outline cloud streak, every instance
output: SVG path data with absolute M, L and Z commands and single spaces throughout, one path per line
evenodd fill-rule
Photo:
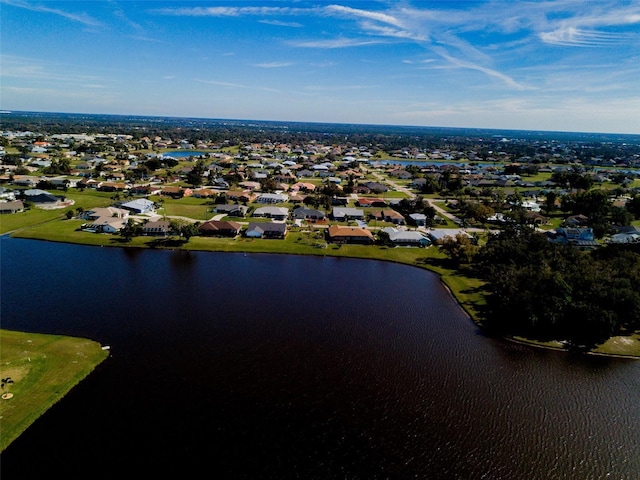
M 1 0 L 0 3 L 36 12 L 56 15 L 72 21 L 81 23 L 88 26 L 97 27 L 104 26 L 101 22 L 94 18 L 84 13 L 77 14 L 75 13 L 71 13 L 61 10 L 40 5 L 35 5 L 19 0 Z
M 273 93 L 280 93 L 280 90 L 267 87 L 259 86 L 255 86 L 230 82 L 217 81 L 213 80 L 197 79 L 193 80 L 197 82 L 217 86 L 238 89 L 255 90 L 268 92 Z
M 252 64 L 252 66 L 260 68 L 268 68 L 266 69 L 275 68 L 282 68 L 291 66 L 294 64 L 291 62 L 266 62 L 264 63 Z

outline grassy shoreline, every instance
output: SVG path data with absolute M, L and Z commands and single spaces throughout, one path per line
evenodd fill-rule
M 482 328 L 477 309 L 484 303 L 482 282 L 448 266 L 445 255 L 436 248 L 390 248 L 381 246 L 331 245 L 319 249 L 321 232 L 310 229 L 294 229 L 285 240 L 231 239 L 192 237 L 188 243 L 172 239 L 164 245 L 149 237 L 136 237 L 129 243 L 114 235 L 97 234 L 75 231 L 80 221 L 63 219 L 57 216 L 49 220 L 29 225 L 3 234 L 23 238 L 91 246 L 158 249 L 169 250 L 326 256 L 387 261 L 425 269 L 438 275 L 442 283 L 471 321 Z M 2 391 L 14 393 L 14 398 L 0 400 L 0 452 L 4 449 L 39 417 L 95 369 L 109 354 L 96 342 L 86 339 L 0 330 L 0 373 L 2 378 L 11 378 L 13 382 Z M 640 359 L 640 334 L 627 337 L 614 337 L 588 354 L 619 358 Z M 558 342 L 538 342 L 523 338 L 505 338 L 508 340 L 534 347 L 563 351 L 568 351 Z
M 10 234 L 16 237 L 93 246 L 198 251 L 248 253 L 260 253 L 325 256 L 366 259 L 386 261 L 422 268 L 436 273 L 453 297 L 473 322 L 482 329 L 478 308 L 484 304 L 483 282 L 448 266 L 445 255 L 436 248 L 391 248 L 382 246 L 356 245 L 337 245 L 329 244 L 324 248 L 318 248 L 318 244 L 324 242 L 321 230 L 293 227 L 285 240 L 273 240 L 238 238 L 234 239 L 193 236 L 188 243 L 174 238 L 164 242 L 152 237 L 135 237 L 128 242 L 118 236 L 75 231 L 83 221 L 62 219 L 58 216 L 49 221 L 27 226 Z M 640 359 L 640 333 L 626 337 L 614 337 L 589 353 L 614 357 Z M 524 338 L 509 338 L 509 340 L 536 347 L 564 351 L 564 346 L 558 342 L 541 342 Z
M 57 335 L 29 333 L 0 329 L 0 375 L 2 379 L 12 379 L 4 387 L 2 393 L 9 397 L 0 399 L 0 450 L 1 452 L 45 412 L 61 399 L 74 387 L 90 374 L 109 355 L 97 342 L 87 339 Z

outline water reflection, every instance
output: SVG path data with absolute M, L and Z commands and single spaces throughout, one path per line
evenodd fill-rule
M 615 478 L 632 479 L 640 469 L 640 371 L 638 363 L 538 350 L 480 334 L 434 275 L 420 270 L 389 263 L 343 259 L 166 251 L 135 251 L 82 247 L 2 238 L 2 328 L 63 333 L 89 337 L 112 346 L 112 356 L 2 454 L 2 478 L 40 478 L 51 473 L 51 465 L 63 465 L 67 478 L 101 478 L 121 476 L 124 466 L 132 476 L 195 476 L 202 468 L 215 478 L 602 478 L 609 473 Z M 69 292 L 84 292 L 81 304 L 69 301 Z M 54 270 L 56 282 L 41 281 Z

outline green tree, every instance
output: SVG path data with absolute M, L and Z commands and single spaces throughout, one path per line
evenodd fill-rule
M 463 264 L 469 264 L 480 248 L 473 243 L 473 239 L 466 235 L 461 233 L 458 233 L 455 238 L 447 236 L 440 244 L 440 248 L 455 265 L 459 266 Z
M 549 214 L 556 210 L 556 201 L 558 197 L 558 196 L 556 192 L 552 190 L 548 191 L 550 192 L 547 192 L 543 206 L 544 211 L 548 214 Z
M 626 209 L 632 214 L 633 214 L 636 219 L 640 219 L 640 194 L 635 194 L 632 198 L 628 200 L 625 206 Z
M 201 186 L 203 183 L 203 178 L 206 171 L 206 167 L 204 161 L 200 158 L 186 176 L 186 181 L 191 185 L 195 187 Z
M 125 241 L 129 242 L 136 236 L 140 235 L 142 232 L 142 227 L 138 224 L 132 219 L 130 218 L 123 227 L 119 230 L 119 235 L 125 239 Z

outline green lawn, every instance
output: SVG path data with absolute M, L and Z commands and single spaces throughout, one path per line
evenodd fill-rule
M 90 373 L 100 363 L 109 355 L 98 343 L 86 339 L 0 330 L 0 375 L 2 379 L 10 378 L 13 383 L 7 383 L 4 387 L 2 393 L 14 394 L 10 399 L 0 399 L 0 452 L 4 449 L 40 416 Z
M 482 283 L 476 279 L 452 268 L 437 247 L 421 248 L 392 248 L 376 246 L 326 244 L 323 230 L 309 227 L 293 228 L 285 240 L 272 240 L 240 238 L 232 239 L 195 236 L 188 241 L 175 237 L 165 240 L 149 237 L 135 237 L 129 243 L 117 235 L 98 234 L 78 231 L 82 220 L 64 218 L 64 210 L 51 212 L 32 210 L 23 214 L 1 216 L 2 232 L 17 229 L 15 235 L 20 237 L 92 245 L 149 248 L 179 248 L 189 250 L 315 255 L 372 259 L 396 262 L 428 269 L 437 272 L 467 312 L 477 320 L 477 308 L 484 303 Z M 206 211 L 212 207 L 203 199 L 187 198 L 176 200 L 167 199 L 164 203 L 167 215 L 179 215 L 201 220 L 209 219 L 214 214 Z M 85 209 L 91 205 L 111 203 L 108 196 L 92 193 L 73 193 L 74 197 Z M 633 344 L 627 346 L 632 355 L 637 354 L 637 347 Z M 380 228 L 387 223 L 376 221 L 369 224 Z M 451 221 L 445 227 L 456 228 Z M 254 219 L 237 219 L 246 222 Z M 620 350 L 622 343 L 614 347 Z
M 65 208 L 53 210 L 44 210 L 36 207 L 32 207 L 23 212 L 14 214 L 5 214 L 0 216 L 0 235 L 21 228 L 30 227 L 59 218 L 63 218 L 65 214 L 69 209 L 75 211 L 78 207 L 86 210 L 97 207 L 104 207 L 108 206 L 113 202 L 110 198 L 111 194 L 92 190 L 85 190 L 84 192 L 76 191 L 60 192 L 62 191 L 51 191 L 55 195 L 64 195 L 66 198 L 74 201 L 74 205 Z
M 200 221 L 209 220 L 214 214 L 210 212 L 213 205 L 209 204 L 212 200 L 192 197 L 189 197 L 177 199 L 173 199 L 169 197 L 161 197 L 151 196 L 149 199 L 156 202 L 162 200 L 163 207 L 158 212 L 170 216 L 175 216 L 188 217 Z

